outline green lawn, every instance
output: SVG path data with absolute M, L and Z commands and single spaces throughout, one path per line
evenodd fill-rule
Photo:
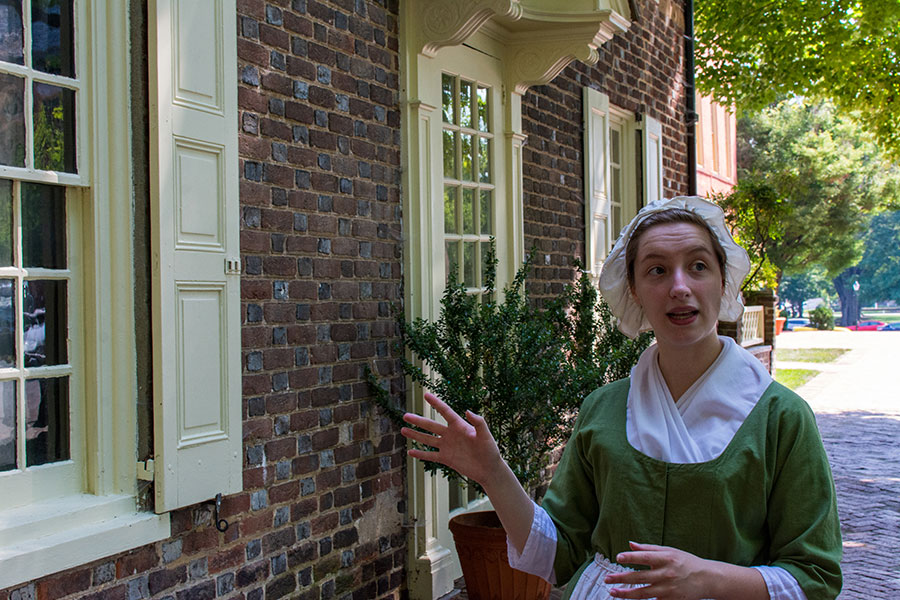
M 795 390 L 820 373 L 818 370 L 799 369 L 776 369 L 776 375 L 775 380 L 793 390 Z
M 868 312 L 864 312 L 863 315 L 863 319 L 878 320 L 888 323 L 900 321 L 900 313 L 894 312 L 888 313 Z
M 792 361 L 822 363 L 832 362 L 848 351 L 848 349 L 830 348 L 789 349 L 786 348 L 776 348 L 776 361 Z

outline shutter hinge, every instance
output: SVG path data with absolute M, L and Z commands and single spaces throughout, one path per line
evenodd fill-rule
M 241 263 L 239 258 L 225 258 L 225 274 L 240 274 L 241 270 Z
M 154 481 L 154 459 L 148 459 L 145 461 L 137 461 L 137 479 L 144 481 Z

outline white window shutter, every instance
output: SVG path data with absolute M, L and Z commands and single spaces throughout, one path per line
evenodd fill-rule
M 150 8 L 151 190 L 153 361 L 156 512 L 163 512 L 242 490 L 241 399 L 238 189 L 236 11 L 235 0 L 156 0 Z
M 643 164 L 645 199 L 647 204 L 663 198 L 662 171 L 662 130 L 660 121 L 645 115 L 643 123 L 643 145 L 644 151 Z
M 608 174 L 609 170 L 608 139 L 609 101 L 607 96 L 591 88 L 584 88 L 584 132 L 585 228 L 586 268 L 593 276 L 598 277 L 604 260 L 610 248 L 610 205 L 608 191 Z

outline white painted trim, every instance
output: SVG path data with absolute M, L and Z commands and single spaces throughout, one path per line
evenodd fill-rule
M 0 589 L 6 588 L 144 545 L 168 538 L 171 534 L 169 516 L 135 511 L 134 498 L 128 495 L 102 497 L 83 495 L 33 504 L 21 509 L 0 513 L 0 539 L 19 538 L 18 542 L 0 547 Z

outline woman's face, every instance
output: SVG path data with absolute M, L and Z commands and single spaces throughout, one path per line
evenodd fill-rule
M 634 265 L 634 283 L 632 293 L 652 326 L 660 347 L 687 347 L 717 341 L 716 328 L 723 291 L 722 273 L 707 232 L 692 223 L 668 223 L 653 226 L 641 236 Z

